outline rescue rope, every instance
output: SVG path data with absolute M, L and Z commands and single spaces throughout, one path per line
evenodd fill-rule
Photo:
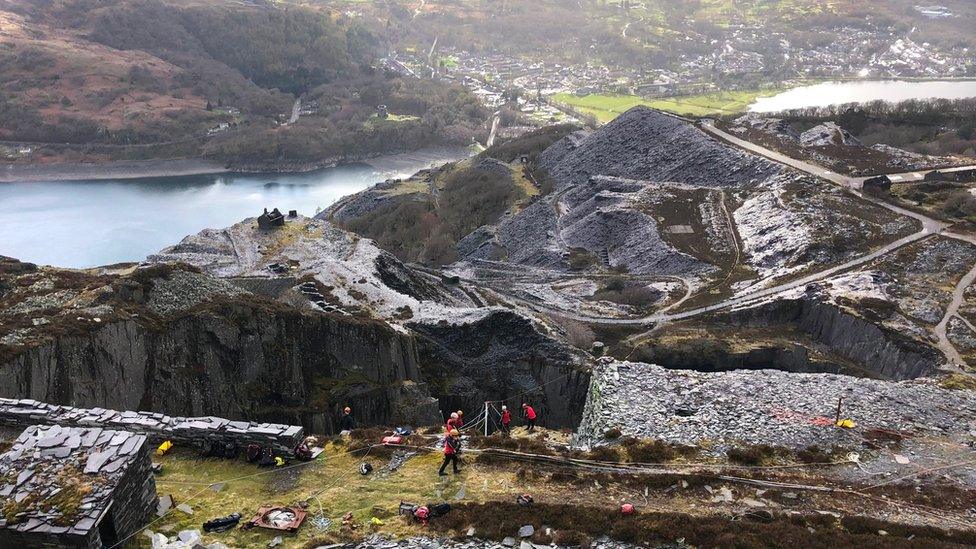
M 865 490 L 870 490 L 895 483 L 904 480 L 917 477 L 926 474 L 933 472 L 947 469 L 951 469 L 968 465 L 976 464 L 976 460 L 968 460 L 935 467 L 927 468 L 902 476 L 893 478 L 867 487 Z

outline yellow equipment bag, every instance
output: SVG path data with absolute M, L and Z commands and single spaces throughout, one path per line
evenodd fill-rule
M 850 429 L 856 427 L 856 423 L 850 419 L 843 419 L 836 422 L 836 426 L 843 428 Z
M 278 456 L 277 455 L 274 459 L 276 467 L 280 467 L 284 465 L 285 465 L 285 460 L 282 458 Z
M 156 451 L 156 455 L 160 456 L 164 455 L 173 447 L 173 443 L 169 439 L 160 444 Z

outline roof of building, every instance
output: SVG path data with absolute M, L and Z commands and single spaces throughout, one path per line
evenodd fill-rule
M 120 479 L 134 462 L 146 440 L 145 436 L 126 432 L 93 428 L 69 428 L 57 426 L 31 426 L 22 433 L 9 451 L 0 456 L 0 504 L 2 508 L 0 527 L 25 532 L 49 534 L 85 535 L 97 526 L 108 507 Z

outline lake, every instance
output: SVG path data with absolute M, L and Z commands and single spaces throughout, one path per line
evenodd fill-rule
M 791 89 L 773 96 L 759 98 L 748 108 L 752 112 L 775 112 L 792 109 L 856 102 L 868 102 L 876 100 L 895 102 L 911 99 L 922 99 L 933 98 L 956 99 L 976 97 L 976 80 L 922 81 L 888 81 L 864 81 L 828 82 Z
M 285 212 L 294 209 L 305 215 L 311 216 L 342 198 L 387 178 L 408 176 L 423 168 L 461 158 L 467 154 L 465 149 L 433 149 L 406 154 L 380 157 L 361 164 L 348 165 L 300 174 L 230 174 L 132 179 L 0 183 L 0 254 L 35 263 L 78 268 L 137 261 L 205 228 L 222 228 L 261 213 L 264 207 L 276 207 Z

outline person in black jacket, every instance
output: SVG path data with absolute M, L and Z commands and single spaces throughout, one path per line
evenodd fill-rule
M 352 411 L 350 407 L 345 407 L 339 421 L 339 431 L 352 431 L 355 427 L 355 421 L 351 414 Z

